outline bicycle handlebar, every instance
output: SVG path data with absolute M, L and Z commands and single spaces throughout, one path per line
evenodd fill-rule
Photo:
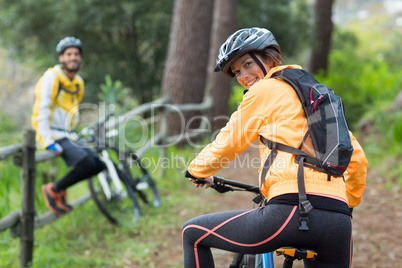
M 230 191 L 247 191 L 252 192 L 256 194 L 260 194 L 260 191 L 258 186 L 244 183 L 225 179 L 221 177 L 215 176 L 213 176 L 214 181 L 212 186 L 210 187 L 212 188 L 220 193 L 224 193 Z M 187 170 L 184 176 L 188 178 L 195 179 L 196 183 L 203 184 L 207 183 L 207 181 L 203 179 L 192 176 Z
M 112 115 L 114 115 L 114 113 L 110 112 L 112 113 L 108 113 L 105 117 L 100 118 L 98 121 L 91 125 L 82 129 L 78 135 L 78 139 L 80 139 L 84 136 L 88 135 L 92 135 L 94 134 L 94 130 L 100 126 L 104 124 L 105 124 Z
M 231 189 L 227 191 L 242 190 L 243 190 L 251 192 L 258 194 L 260 193 L 259 187 L 258 186 L 244 183 L 225 179 L 221 177 L 215 176 L 213 176 L 214 180 L 214 185 L 211 187 L 219 192 L 218 189 L 220 190 L 221 187 L 225 187 Z M 232 187 L 237 187 L 235 188 Z
M 111 112 L 109 113 L 104 117 L 101 118 L 96 122 L 92 125 L 87 128 L 91 128 L 94 129 L 96 128 L 101 125 L 102 125 L 106 122 L 107 122 L 109 118 L 113 115 L 115 114 L 112 112 Z

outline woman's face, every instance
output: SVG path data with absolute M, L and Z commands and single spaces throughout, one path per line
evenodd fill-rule
M 230 67 L 232 71 L 235 75 L 238 81 L 244 88 L 248 89 L 259 80 L 264 78 L 264 72 L 260 67 L 248 53 L 245 54 L 233 62 Z M 260 56 L 255 54 L 257 58 L 258 58 L 265 67 L 267 74 L 271 68 L 271 66 L 263 62 Z

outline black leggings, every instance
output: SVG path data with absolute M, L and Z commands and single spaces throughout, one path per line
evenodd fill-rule
M 95 175 L 102 171 L 106 167 L 104 163 L 95 155 L 89 154 L 79 162 L 59 181 L 54 184 L 53 190 L 57 191 L 64 190 L 76 183 L 83 180 Z
M 216 248 L 233 252 L 249 254 L 259 254 L 273 251 L 284 246 L 303 247 L 315 250 L 318 254 L 318 258 L 314 261 L 305 261 L 305 267 L 350 267 L 352 254 L 352 224 L 350 216 L 341 213 L 315 209 L 309 212 L 309 231 L 299 231 L 299 212 L 297 206 L 274 204 L 250 210 L 242 210 L 222 212 L 204 215 L 194 218 L 184 224 L 182 233 L 183 239 L 184 261 L 184 267 L 210 268 L 214 267 L 213 257 L 210 248 Z

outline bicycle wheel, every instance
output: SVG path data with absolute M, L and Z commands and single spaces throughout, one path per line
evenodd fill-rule
M 146 205 L 154 207 L 160 207 L 161 203 L 160 196 L 155 182 L 150 175 L 137 155 L 127 151 L 126 155 L 126 159 L 121 160 L 122 168 L 132 184 L 133 188 L 140 198 Z
M 124 224 L 135 223 L 141 216 L 139 203 L 129 182 L 120 171 L 116 168 L 121 184 L 119 185 L 114 183 L 108 171 L 106 170 L 102 172 L 95 178 L 93 177 L 88 180 L 89 187 L 92 198 L 99 209 L 107 218 L 112 224 Z
M 243 259 L 244 263 L 243 261 L 243 266 L 241 267 L 248 268 L 255 268 L 256 261 L 256 257 L 255 255 L 247 254 L 245 254 Z
M 236 253 L 234 256 L 232 263 L 231 262 L 230 267 L 237 268 L 255 268 L 256 260 L 256 256 L 251 254 L 244 254 Z M 260 267 L 262 266 L 257 266 Z

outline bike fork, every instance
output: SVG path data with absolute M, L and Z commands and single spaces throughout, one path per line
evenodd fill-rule
M 116 170 L 114 165 L 110 158 L 108 153 L 106 150 L 102 150 L 101 154 L 101 158 L 105 164 L 109 173 L 111 179 L 115 186 L 116 193 L 119 195 L 123 193 L 123 187 Z M 98 177 L 103 190 L 108 200 L 110 200 L 112 195 L 110 187 L 107 181 L 106 175 L 106 171 L 102 171 L 102 172 L 98 174 Z

